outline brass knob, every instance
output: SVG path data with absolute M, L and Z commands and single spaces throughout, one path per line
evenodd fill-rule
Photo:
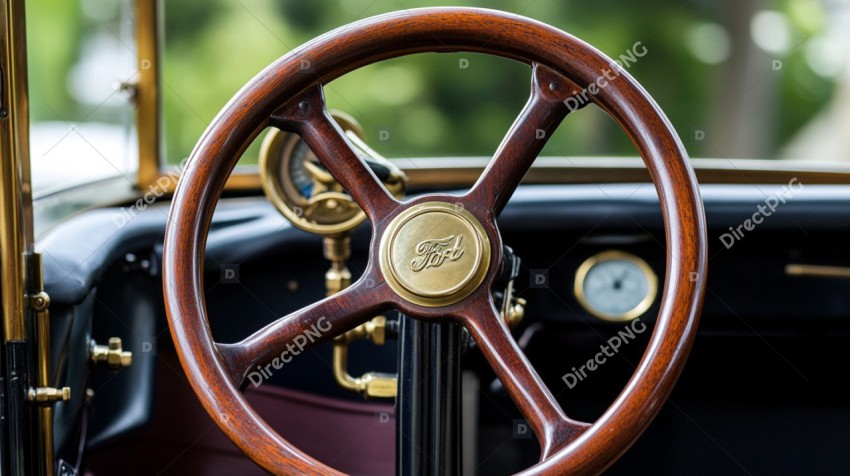
M 508 308 L 507 315 L 503 317 L 510 328 L 516 327 L 522 320 L 524 318 L 525 308 L 527 304 L 526 300 L 522 298 L 515 298 Z
M 123 351 L 122 340 L 116 336 L 109 339 L 107 346 L 99 345 L 94 341 L 92 341 L 90 356 L 93 363 L 106 362 L 108 366 L 111 370 L 118 370 L 124 367 L 129 367 L 132 363 L 132 352 L 127 351 Z

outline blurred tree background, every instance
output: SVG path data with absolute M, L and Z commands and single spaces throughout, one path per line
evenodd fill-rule
M 581 38 L 615 59 L 638 43 L 648 52 L 628 68 L 666 112 L 693 157 L 777 158 L 790 139 L 830 103 L 845 70 L 846 53 L 826 38 L 830 7 L 818 0 L 694 0 L 598 1 L 490 0 L 417 1 L 407 0 L 222 0 L 216 1 L 182 0 L 164 2 L 165 47 L 163 77 L 167 163 L 177 163 L 188 154 L 209 123 L 238 89 L 275 59 L 318 35 L 356 20 L 386 12 L 426 6 L 459 5 L 500 9 L 543 21 Z M 424 54 L 387 61 L 358 70 L 326 86 L 329 106 L 350 113 L 362 123 L 368 144 L 387 157 L 486 156 L 492 153 L 529 96 L 529 67 L 483 54 Z M 33 120 L 55 120 L 57 110 L 74 120 L 83 120 L 65 80 L 54 79 L 79 61 L 90 21 L 66 0 L 31 0 L 30 23 L 54 29 L 52 36 L 31 35 L 30 55 L 34 63 L 45 62 L 50 66 L 31 65 L 32 92 L 44 95 L 47 108 L 33 101 Z M 635 155 L 635 150 L 617 124 L 596 108 L 588 107 L 568 118 L 545 150 L 546 155 Z M 243 163 L 256 163 L 256 144 L 243 156 Z

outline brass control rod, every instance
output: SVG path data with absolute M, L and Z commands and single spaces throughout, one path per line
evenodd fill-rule
M 28 298 L 34 321 L 36 336 L 37 355 L 35 387 L 28 388 L 27 399 L 32 403 L 38 405 L 38 423 L 41 436 L 38 440 L 39 459 L 43 465 L 43 475 L 52 476 L 55 470 L 53 419 L 53 404 L 57 401 L 65 401 L 70 399 L 72 390 L 68 387 L 58 388 L 50 387 L 50 363 L 51 359 L 50 336 L 50 316 L 49 312 L 50 298 L 43 288 L 42 261 L 41 255 L 37 253 L 28 253 L 27 258 L 27 273 L 29 280 L 29 289 Z
M 383 373 L 373 372 L 368 372 L 360 377 L 354 377 L 349 374 L 347 368 L 350 342 L 361 339 L 368 339 L 377 345 L 383 345 L 385 341 L 387 322 L 385 316 L 378 316 L 334 339 L 333 348 L 333 372 L 335 380 L 343 388 L 373 398 L 393 398 L 396 394 L 396 380 L 395 376 Z M 348 233 L 323 237 L 324 256 L 332 264 L 326 274 L 326 292 L 328 296 L 336 294 L 351 285 L 351 274 L 346 264 L 351 254 L 351 239 Z

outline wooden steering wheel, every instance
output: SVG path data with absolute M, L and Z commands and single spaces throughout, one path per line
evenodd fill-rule
M 169 325 L 184 369 L 203 406 L 228 437 L 261 467 L 275 474 L 341 474 L 288 444 L 253 411 L 240 391 L 248 372 L 271 361 L 298 335 L 315 326 L 332 328 L 321 337 L 329 340 L 391 307 L 418 319 L 451 319 L 467 328 L 515 403 L 530 423 L 541 446 L 540 462 L 521 474 L 598 473 L 607 467 L 637 439 L 660 409 L 681 372 L 695 334 L 704 291 L 707 246 L 704 213 L 695 178 L 683 146 L 663 113 L 637 82 L 603 53 L 562 31 L 536 21 L 498 11 L 463 8 L 428 8 L 385 14 L 342 27 L 293 50 L 257 75 L 226 105 L 198 142 L 173 198 L 165 239 L 163 277 Z M 601 77 L 606 70 L 616 77 L 585 97 L 611 115 L 630 136 L 644 160 L 659 195 L 664 218 L 667 248 L 666 274 L 659 314 L 648 348 L 625 389 L 593 425 L 570 419 L 561 409 L 506 328 L 493 302 L 491 288 L 502 262 L 502 245 L 496 219 L 550 135 L 570 111 L 567 102 Z M 327 168 L 366 212 L 372 227 L 369 263 L 360 279 L 342 292 L 279 319 L 239 343 L 214 343 L 209 329 L 202 280 L 205 245 L 214 207 L 239 156 L 267 125 L 300 134 Z M 358 68 L 382 60 L 415 53 L 460 51 L 493 54 L 532 65 L 532 92 L 527 103 L 477 183 L 465 195 L 430 194 L 399 202 L 388 193 L 325 111 L 322 85 Z

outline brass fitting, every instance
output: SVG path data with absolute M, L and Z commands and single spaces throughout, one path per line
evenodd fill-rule
M 117 337 L 113 337 L 108 340 L 108 345 L 98 345 L 93 339 L 91 343 L 90 358 L 93 363 L 106 362 L 108 366 L 111 370 L 119 370 L 124 367 L 129 367 L 132 363 L 132 352 L 127 351 L 123 351 L 122 340 Z
M 326 287 L 328 296 L 338 293 L 349 286 L 352 278 L 349 270 L 344 266 L 340 267 L 332 266 L 326 273 L 325 277 L 326 283 Z
M 367 372 L 359 378 L 353 378 L 354 383 L 357 387 L 356 391 L 368 398 L 394 398 L 397 393 L 397 378 L 393 375 L 375 372 Z
M 376 372 L 368 372 L 359 377 L 352 377 L 347 370 L 349 344 L 356 340 L 370 340 L 376 345 L 382 345 L 386 342 L 387 328 L 387 319 L 383 316 L 377 316 L 371 320 L 334 339 L 333 358 L 333 371 L 335 379 L 341 387 L 361 394 L 368 398 L 394 398 L 397 393 L 397 379 L 394 375 Z
M 50 300 L 49 296 L 46 292 L 42 291 L 30 297 L 30 302 L 32 307 L 34 311 L 38 312 L 42 312 L 48 309 L 50 304 Z
M 43 405 L 50 405 L 58 401 L 68 401 L 71 397 L 71 391 L 70 387 L 55 388 L 53 387 L 38 387 L 34 388 L 29 388 L 27 395 L 27 399 L 31 402 Z
M 362 324 L 336 338 L 346 343 L 350 343 L 356 340 L 370 340 L 376 345 L 383 345 L 386 341 L 386 337 L 387 319 L 383 316 L 378 316 Z
M 323 237 L 323 249 L 325 258 L 332 264 L 326 273 L 325 277 L 326 281 L 326 290 L 328 296 L 335 294 L 348 287 L 351 283 L 352 276 L 345 263 L 349 258 L 351 253 L 350 244 L 350 236 L 346 235 L 338 235 L 334 236 Z

